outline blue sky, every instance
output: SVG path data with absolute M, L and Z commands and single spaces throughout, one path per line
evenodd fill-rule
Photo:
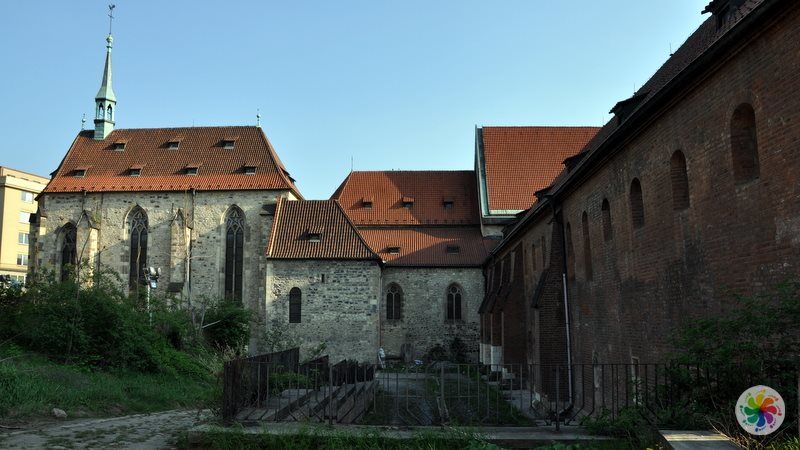
M 327 198 L 350 170 L 352 156 L 356 170 L 411 169 L 472 169 L 475 125 L 599 125 L 608 119 L 608 110 L 619 100 L 631 95 L 666 59 L 706 17 L 699 14 L 709 0 L 443 1 L 338 0 L 300 1 L 193 1 L 115 0 L 114 89 L 118 99 L 117 128 L 255 124 L 256 110 L 260 108 L 262 125 L 306 198 Z M 40 1 L 0 3 L 0 54 L 2 58 L 0 128 L 5 141 L 0 144 L 0 164 L 43 175 L 55 169 L 79 129 L 83 112 L 91 128 L 93 99 L 100 82 L 107 28 L 106 1 Z

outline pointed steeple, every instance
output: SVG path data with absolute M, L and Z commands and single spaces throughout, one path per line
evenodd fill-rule
M 111 54 L 113 43 L 113 37 L 111 33 L 111 22 L 110 22 L 109 33 L 106 39 L 107 43 L 107 49 L 104 70 L 101 85 L 95 98 L 96 106 L 95 127 L 94 140 L 103 140 L 113 131 L 115 122 L 113 117 L 116 113 L 116 98 L 112 88 L 112 65 Z M 109 5 L 109 19 L 113 22 L 113 5 Z

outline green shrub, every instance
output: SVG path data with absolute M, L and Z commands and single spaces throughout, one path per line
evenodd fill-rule
M 242 354 L 247 346 L 250 335 L 250 325 L 251 313 L 240 305 L 237 301 L 222 301 L 208 309 L 205 314 L 203 329 L 206 340 L 213 348 L 220 350 L 231 349 L 237 354 Z

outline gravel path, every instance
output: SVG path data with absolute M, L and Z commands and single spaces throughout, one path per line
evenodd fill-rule
M 105 449 L 111 448 L 126 449 L 173 449 L 180 433 L 210 418 L 210 412 L 193 410 L 177 410 L 148 414 L 142 414 L 112 418 L 79 420 L 37 425 L 25 430 L 0 430 L 0 448 L 27 449 Z

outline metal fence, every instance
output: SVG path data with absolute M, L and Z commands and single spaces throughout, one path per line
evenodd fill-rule
M 373 365 L 343 361 L 332 366 L 325 358 L 300 365 L 289 355 L 234 360 L 226 364 L 223 416 L 227 422 L 303 421 L 405 426 L 450 424 L 455 425 L 531 426 L 542 425 L 560 426 L 579 422 L 585 417 L 616 417 L 626 409 L 632 409 L 654 424 L 680 424 L 688 410 L 698 411 L 732 407 L 741 392 L 752 385 L 773 383 L 776 388 L 786 387 L 782 380 L 748 380 L 728 369 L 723 371 L 697 365 L 642 364 L 503 365 L 458 364 L 443 362 L 427 364 L 397 365 L 379 370 Z M 787 411 L 792 416 L 797 409 L 797 391 L 786 390 Z

